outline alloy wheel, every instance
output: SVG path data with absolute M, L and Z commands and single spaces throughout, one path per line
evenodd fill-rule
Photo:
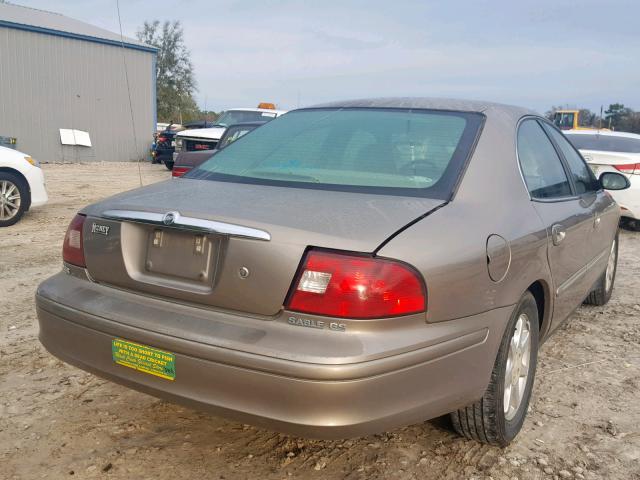
M 531 359 L 531 327 L 530 320 L 527 314 L 522 313 L 518 318 L 509 346 L 509 351 L 505 369 L 504 393 L 503 402 L 504 415 L 506 420 L 512 420 L 516 415 L 519 409 L 525 394 L 530 367 Z
M 609 258 L 605 274 L 605 292 L 609 292 L 612 287 L 614 275 L 616 267 L 616 244 L 617 242 L 615 238 L 612 244 Z
M 0 180 L 0 220 L 10 220 L 18 214 L 21 204 L 21 196 L 18 187 L 12 182 L 8 180 Z

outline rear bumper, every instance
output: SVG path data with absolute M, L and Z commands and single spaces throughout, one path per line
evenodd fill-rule
M 300 355 L 300 360 L 290 357 L 295 347 L 266 355 L 257 352 L 269 336 L 266 330 L 290 327 L 302 335 L 359 335 L 317 331 L 285 325 L 277 325 L 277 321 L 251 320 L 262 334 L 237 331 L 233 333 L 246 341 L 242 350 L 176 337 L 167 327 L 153 331 L 131 325 L 108 308 L 99 315 L 59 302 L 48 294 L 57 282 L 87 282 L 62 274 L 54 277 L 36 295 L 41 343 L 54 355 L 71 364 L 121 384 L 162 398 L 243 422 L 301 436 L 319 438 L 345 438 L 383 431 L 433 418 L 475 401 L 482 396 L 487 384 L 504 327 L 513 307 L 501 308 L 479 315 L 423 328 L 441 336 L 428 346 L 398 353 L 395 345 L 388 345 L 386 355 L 358 362 L 336 355 L 312 362 Z M 145 374 L 114 363 L 111 356 L 111 340 L 118 337 L 173 352 L 176 356 L 176 379 L 171 381 Z M 155 314 L 151 309 L 143 313 L 144 305 L 128 305 L 133 315 Z M 226 333 L 215 320 L 210 322 L 210 329 L 219 332 L 221 344 Z M 124 294 L 111 288 L 98 286 L 106 296 Z M 89 299 L 101 309 L 109 302 L 95 296 Z M 367 335 L 362 335 L 361 348 L 367 349 Z

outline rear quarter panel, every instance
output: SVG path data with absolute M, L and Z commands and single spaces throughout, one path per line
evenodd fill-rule
M 515 138 L 517 118 L 487 111 L 487 121 L 457 192 L 450 203 L 404 231 L 379 250 L 379 255 L 403 260 L 415 266 L 423 275 L 427 284 L 428 300 L 427 322 L 437 322 L 469 316 L 504 306 L 514 305 L 533 282 L 540 281 L 546 293 L 545 328 L 552 308 L 551 280 L 547 257 L 547 230 L 533 207 L 520 172 L 516 155 Z M 495 233 L 507 240 L 510 250 L 509 268 L 504 278 L 494 281 L 489 277 L 486 245 L 488 237 Z

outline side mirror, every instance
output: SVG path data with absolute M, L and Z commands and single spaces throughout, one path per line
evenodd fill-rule
M 605 172 L 600 175 L 599 180 L 602 187 L 607 190 L 622 190 L 626 189 L 630 187 L 630 182 L 626 176 L 620 173 L 614 172 Z

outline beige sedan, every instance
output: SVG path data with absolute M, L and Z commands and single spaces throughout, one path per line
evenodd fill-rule
M 523 425 L 534 380 L 539 345 L 584 301 L 601 306 L 612 294 L 617 261 L 619 208 L 605 189 L 628 188 L 627 178 L 611 171 L 597 179 L 574 148 L 553 125 L 535 113 L 515 107 L 479 102 L 410 98 L 341 102 L 292 111 L 244 136 L 183 177 L 124 193 L 82 209 L 71 223 L 64 241 L 64 270 L 40 284 L 36 296 L 41 341 L 51 353 L 72 364 L 132 388 L 233 419 L 303 436 L 337 438 L 383 431 L 450 413 L 454 428 L 462 435 L 490 444 L 507 445 Z

